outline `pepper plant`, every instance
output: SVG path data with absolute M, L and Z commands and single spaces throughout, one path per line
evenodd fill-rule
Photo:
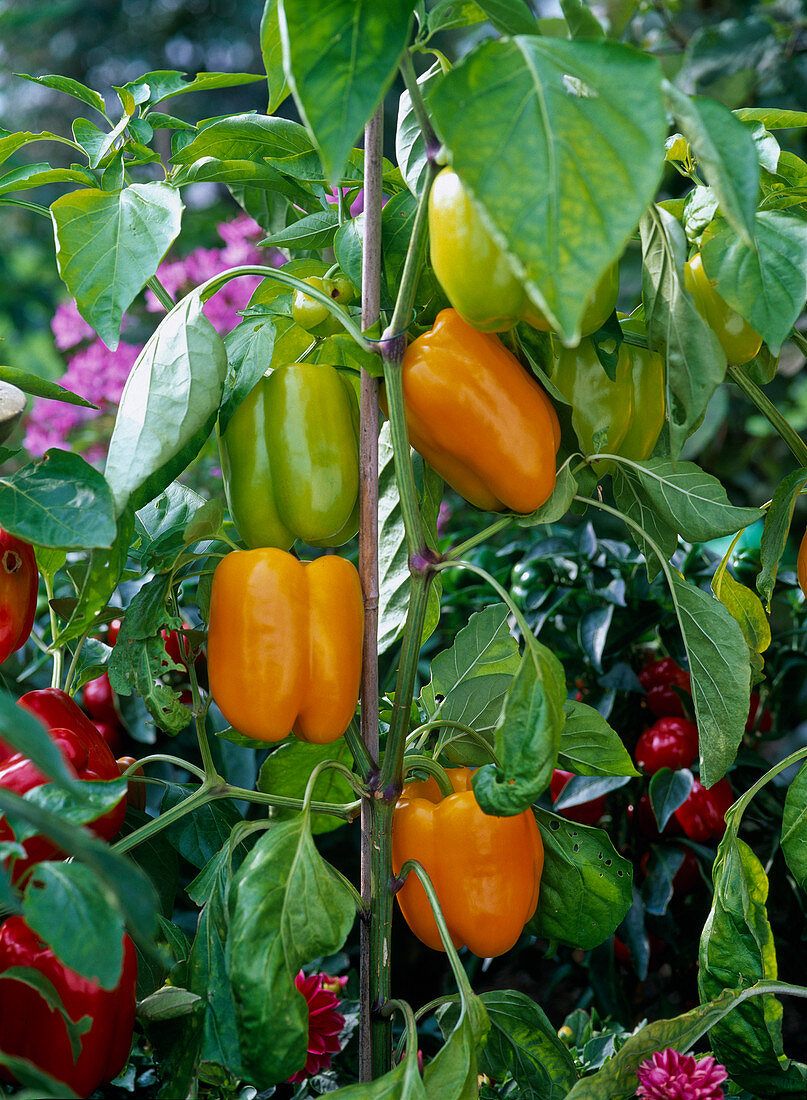
M 428 787 L 434 816 L 462 797 L 467 828 L 450 831 L 453 861 L 475 868 L 474 819 L 525 828 L 517 909 L 496 866 L 488 916 L 498 951 L 526 935 L 591 952 L 637 910 L 632 868 L 603 829 L 566 820 L 561 810 L 638 776 L 620 730 L 576 693 L 553 646 L 544 592 L 528 607 L 480 563 L 479 548 L 511 531 L 528 532 L 537 549 L 567 513 L 624 533 L 644 560 L 644 583 L 666 591 L 698 736 L 697 782 L 714 789 L 733 767 L 771 636 L 767 616 L 797 499 L 807 484 L 807 446 L 764 394 L 784 342 L 805 343 L 795 326 L 807 299 L 806 164 L 774 136 L 807 125 L 807 114 L 770 108 L 736 110 L 680 91 L 654 58 L 608 36 L 582 0 L 562 0 L 564 33 L 550 38 L 524 1 L 452 3 L 267 0 L 260 36 L 269 96 L 266 110 L 192 123 L 164 107 L 188 92 L 264 80 L 264 75 L 152 71 L 115 89 L 120 109 L 109 113 L 99 92 L 57 75 L 25 77 L 83 104 L 71 134 L 1 132 L 0 155 L 7 161 L 35 143 L 55 143 L 74 164 L 24 163 L 0 176 L 0 198 L 51 220 L 59 273 L 81 316 L 110 348 L 117 346 L 124 314 L 145 288 L 166 311 L 134 363 L 120 402 L 102 474 L 76 454 L 55 449 L 1 479 L 0 526 L 35 547 L 47 601 L 51 687 L 72 694 L 105 672 L 125 707 L 142 706 L 166 736 L 194 727 L 194 752 L 150 752 L 126 766 L 132 784 L 166 791 L 146 815 L 130 807 L 125 834 L 108 847 L 81 829 L 120 802 L 123 780 L 77 784 L 45 730 L 0 699 L 0 735 L 53 782 L 0 797 L 14 840 L 4 841 L 3 909 L 23 917 L 66 964 L 112 988 L 124 922 L 141 952 L 140 1018 L 156 1050 L 161 1095 L 235 1094 L 243 1082 L 267 1093 L 303 1070 L 310 1024 L 297 972 L 340 951 L 357 922 L 360 929 L 358 1083 L 343 1083 L 342 1095 L 456 1099 L 477 1094 L 479 1067 L 518 1096 L 612 1098 L 633 1095 L 640 1063 L 659 1050 L 686 1051 L 704 1036 L 738 1087 L 760 1096 L 804 1095 L 807 1069 L 783 1052 L 781 996 L 805 997 L 807 990 L 779 981 L 761 856 L 739 834 L 749 809 L 782 770 L 807 756 L 802 748 L 761 775 L 729 808 L 713 868 L 713 905 L 700 937 L 699 1006 L 639 1027 L 606 1062 L 575 1060 L 537 1004 L 514 990 L 476 995 L 455 944 L 476 889 L 430 861 L 428 834 L 394 858 L 395 804 Z M 717 479 L 680 455 L 722 383 L 736 385 L 788 444 L 794 460 L 771 501 L 736 508 Z M 289 262 L 230 267 L 173 301 L 157 273 L 183 226 L 183 189 L 200 181 L 222 184 Z M 354 708 L 358 646 L 348 620 L 303 595 L 302 568 L 284 564 L 296 596 L 276 595 L 268 563 L 352 550 L 356 508 L 364 618 L 360 708 Z M 393 907 L 399 890 L 448 957 L 457 992 L 415 1011 L 391 987 Z M 349 724 L 322 732 L 294 710 L 273 726 L 287 671 L 305 665 L 310 647 L 348 700 Z M 463 576 L 488 593 L 480 609 L 431 660 L 428 682 L 418 682 L 419 654 L 440 623 L 441 590 Z M 805 770 L 788 789 L 779 841 L 793 879 L 805 890 Z M 247 276 L 260 279 L 239 324 L 223 338 L 205 317 L 205 305 L 224 285 Z M 152 856 L 164 840 L 199 872 L 183 888 L 200 912 L 190 940 L 172 918 L 177 882 Z M 314 837 L 360 818 L 359 882 L 326 860 Z M 227 486 L 204 499 L 178 481 L 218 431 Z M 693 773 L 662 768 L 651 779 L 650 799 L 661 827 L 691 794 Z M 680 568 L 679 545 L 734 539 L 706 586 Z M 46 861 L 16 884 L 12 868 L 21 840 L 43 833 L 74 861 Z M 624 326 L 615 310 L 615 274 L 624 255 L 641 256 L 641 295 Z M 445 482 L 476 506 L 473 532 L 436 532 Z M 758 576 L 741 580 L 732 571 L 734 544 L 764 516 Z M 382 101 L 400 76 L 395 165 L 383 157 Z M 453 65 L 434 40 L 484 21 L 486 34 Z M 82 403 L 63 387 L 6 367 L 2 378 L 33 395 Z M 259 753 L 275 742 L 251 785 L 228 773 L 228 746 Z M 437 1009 L 444 1043 L 419 1072 L 417 1023 Z M 65 1094 L 9 1049 L 0 1058 L 22 1084 Z M 325 673 L 306 683 L 300 708 L 328 706 Z M 211 692 L 195 665 L 211 623 Z M 575 775 L 549 811 L 550 785 L 556 768 Z M 64 190 L 47 208 L 29 196 L 45 184 Z M 273 113 L 291 95 L 302 123 Z M 735 318 L 754 346 L 737 355 Z M 317 495 L 339 483 L 332 515 Z M 182 632 L 186 646 L 165 649 L 168 631 Z M 393 1060 L 394 1017 L 406 1052 Z M 672 172 L 686 182 L 683 195 L 668 192 Z M 24 675 L 40 676 L 45 657 L 34 658 Z M 588 383 L 571 378 L 582 354 Z M 104 628 L 123 617 L 114 646 Z M 379 669 L 392 678 L 381 700 Z

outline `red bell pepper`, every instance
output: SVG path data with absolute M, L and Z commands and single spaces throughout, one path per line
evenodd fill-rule
M 0 928 L 0 1048 L 5 1054 L 27 1060 L 74 1091 L 80 1097 L 87 1097 L 99 1086 L 113 1079 L 125 1065 L 131 1048 L 136 1004 L 137 963 L 133 941 L 125 934 L 122 972 L 116 988 L 107 990 L 67 968 L 47 945 L 43 944 L 21 916 L 10 916 Z M 74 1061 L 64 1019 L 58 1010 L 51 1010 L 41 995 L 33 988 L 3 975 L 13 967 L 29 967 L 35 969 L 51 982 L 59 995 L 69 1017 L 76 1023 L 83 1016 L 90 1016 L 90 1027 L 81 1037 L 81 1049 L 78 1059 Z M 13 1080 L 8 1070 L 0 1070 L 4 1079 Z
M 77 778 L 90 781 L 118 779 L 119 771 L 114 755 L 94 725 L 71 698 L 59 689 L 43 689 L 29 692 L 18 700 L 18 704 L 39 719 L 47 728 L 70 768 Z M 8 746 L 0 743 L 0 787 L 21 795 L 49 780 L 36 768 L 23 753 L 10 751 Z M 15 880 L 32 864 L 59 856 L 59 849 L 45 836 L 34 836 L 23 842 L 27 858 L 16 860 L 14 867 Z M 124 795 L 114 808 L 88 826 L 93 833 L 105 839 L 111 839 L 120 830 L 126 810 L 126 799 Z M 0 816 L 0 839 L 12 839 L 13 834 L 5 819 Z
M 33 547 L 0 528 L 0 663 L 4 662 L 12 653 L 23 646 L 31 634 L 36 608 L 39 577 Z
M 676 688 L 681 692 L 691 694 L 690 675 L 671 658 L 668 657 L 649 661 L 639 673 L 637 678 L 647 694 L 647 706 L 656 717 L 686 717 L 686 709 Z

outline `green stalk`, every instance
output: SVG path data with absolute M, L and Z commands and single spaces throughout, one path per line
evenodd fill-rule
M 44 578 L 48 603 L 52 642 L 55 643 L 58 632 L 56 615 L 51 603 L 54 594 L 52 580 L 48 574 L 44 574 Z M 53 660 L 51 688 L 60 688 L 63 667 L 63 649 L 60 645 L 53 652 Z
M 445 769 L 432 758 L 421 754 L 413 754 L 404 756 L 403 765 L 403 774 L 404 778 L 413 771 L 426 771 L 430 777 L 434 778 L 443 797 L 448 797 L 456 793 Z
M 727 811 L 726 818 L 736 830 L 739 826 L 742 816 L 750 802 L 761 789 L 777 775 L 799 761 L 807 759 L 807 748 L 803 748 L 794 752 L 773 766 L 769 770 L 735 801 L 731 808 Z
M 445 921 L 436 892 L 428 874 L 421 864 L 416 860 L 407 860 L 402 867 L 398 878 L 402 883 L 409 873 L 415 873 L 426 893 L 439 931 L 448 960 L 455 977 L 460 992 L 466 996 L 471 996 L 473 992 L 466 972 L 460 960 Z
M 155 275 L 146 282 L 147 287 L 152 290 L 161 305 L 169 312 L 176 304 L 169 293 Z
M 476 546 L 486 541 L 502 530 L 509 526 L 513 521 L 512 517 L 506 516 L 496 521 L 447 552 L 445 557 L 452 560 L 464 557 L 467 552 Z
M 753 382 L 741 366 L 729 365 L 728 374 L 738 387 L 768 420 L 787 445 L 801 467 L 807 466 L 807 445 L 757 384 Z

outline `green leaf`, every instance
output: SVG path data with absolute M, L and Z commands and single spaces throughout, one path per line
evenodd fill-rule
M 428 1100 L 474 1100 L 479 1091 L 477 1061 L 477 1052 L 483 1046 L 490 1026 L 486 1010 L 480 998 L 473 994 L 470 988 L 460 987 L 461 1011 L 448 1040 L 435 1057 L 424 1067 L 423 1080 Z
M 788 788 L 785 800 L 781 831 L 781 847 L 789 868 L 802 890 L 807 892 L 807 765 L 802 765 L 797 775 Z
M 574 502 L 574 497 L 578 490 L 578 484 L 568 464 L 564 464 L 559 470 L 552 493 L 542 506 L 534 512 L 528 515 L 515 514 L 516 523 L 520 526 L 527 527 L 558 522 L 569 510 Z
M 379 437 L 379 504 L 378 508 L 379 554 L 379 605 L 378 654 L 385 652 L 399 636 L 404 623 L 409 602 L 410 576 L 404 526 L 394 467 L 394 457 L 388 422 L 383 425 Z M 437 577 L 431 585 L 423 638 L 430 636 L 439 621 L 441 586 Z M 416 474 L 422 481 L 427 467 L 420 457 L 413 452 L 412 456 Z
M 702 542 L 733 533 L 762 517 L 762 512 L 755 508 L 738 508 L 731 505 L 720 481 L 693 463 L 658 458 L 630 464 L 628 476 L 635 476 L 639 481 L 645 497 L 667 525 L 673 528 L 688 542 Z
M 641 533 L 632 526 L 627 524 L 628 533 L 646 559 L 648 581 L 652 581 L 662 568 L 662 563 L 649 544 L 648 538 L 657 546 L 664 560 L 669 561 L 678 546 L 678 534 L 676 529 L 664 520 L 645 494 L 639 481 L 626 466 L 616 465 L 612 475 L 612 482 L 615 500 L 618 509 L 641 528 Z
M 171 843 L 181 857 L 200 869 L 204 868 L 227 843 L 235 826 L 242 821 L 242 816 L 231 801 L 207 802 L 168 826 L 168 835 Z M 187 786 L 171 785 L 166 788 L 161 805 L 161 812 L 165 812 L 177 806 L 193 792 L 193 788 Z
M 302 964 L 340 950 L 356 917 L 353 895 L 317 852 L 311 834 L 308 815 L 300 815 L 295 821 L 279 823 L 262 835 L 237 872 L 230 887 L 230 933 L 229 938 L 230 972 L 247 1079 L 259 1083 L 285 1080 L 305 1064 L 309 1007 L 294 985 L 294 978 Z
M 108 451 L 105 474 L 120 513 L 130 500 L 135 510 L 157 496 L 196 455 L 209 434 L 220 403 L 227 367 L 227 357 L 223 342 L 203 313 L 200 295 L 194 292 L 184 298 L 168 313 L 141 352 L 131 371 L 122 395 Z
M 18 367 L 8 366 L 0 366 L 0 381 L 9 383 L 16 386 L 24 392 L 34 396 L 61 401 L 65 403 L 93 409 L 97 409 L 96 405 L 82 397 L 66 389 L 58 384 Z
M 67 791 L 54 784 L 45 784 L 34 788 L 25 794 L 26 800 L 58 815 L 62 821 L 82 825 L 91 823 L 110 811 L 119 804 L 126 793 L 126 783 L 123 779 L 103 781 L 84 781 Z
M 3 163 L 16 153 L 19 149 L 32 142 L 42 140 L 53 140 L 64 143 L 64 138 L 56 134 L 46 131 L 36 133 L 28 131 L 22 132 L 10 132 L 0 128 L 0 163 Z
M 119 517 L 114 540 L 110 549 L 94 549 L 89 557 L 81 584 L 77 604 L 67 624 L 58 637 L 57 644 L 63 644 L 81 636 L 106 606 L 126 568 L 133 529 L 133 513 L 129 509 Z
M 61 92 L 78 99 L 99 112 L 103 115 L 105 114 L 105 105 L 102 96 L 97 92 L 87 87 L 78 81 L 64 76 L 54 75 L 33 76 L 22 73 L 15 73 L 16 76 L 32 82 Z
M 23 902 L 23 915 L 34 932 L 51 947 L 59 959 L 72 970 L 108 990 L 113 989 L 119 981 L 123 962 L 123 944 L 124 924 L 113 894 L 99 889 L 99 879 L 82 863 L 44 862 L 37 865 L 26 887 Z
M 467 624 L 457 633 L 452 646 L 436 655 L 431 664 L 431 677 L 420 697 L 431 713 L 435 711 L 437 696 L 447 697 L 461 684 L 477 677 L 498 674 L 511 678 L 517 673 L 520 663 L 518 644 L 510 632 L 508 621 L 509 610 L 505 604 L 498 603 L 472 614 Z
M 117 348 L 123 315 L 148 280 L 155 275 L 162 259 L 179 233 L 183 206 L 175 186 L 165 182 L 155 181 L 143 184 L 133 184 L 119 191 L 104 191 L 87 188 L 59 197 L 51 206 L 59 273 L 83 317 L 111 349 Z
M 617 853 L 604 830 L 578 824 L 541 809 L 533 808 L 544 845 L 544 865 L 537 910 L 527 929 L 535 935 L 551 941 L 556 940 L 586 950 L 596 947 L 614 933 L 632 904 L 632 864 Z
M 521 813 L 547 788 L 557 761 L 561 732 L 564 722 L 565 679 L 562 665 L 551 651 L 533 639 L 528 639 L 528 646 L 505 700 L 499 720 L 494 731 L 494 749 L 501 768 L 491 764 L 482 766 L 474 773 L 473 788 L 478 803 L 485 813 L 504 816 Z
M 704 240 L 702 254 L 704 269 L 709 279 L 716 280 L 718 294 L 757 331 L 774 354 L 778 353 L 804 306 L 807 295 L 807 220 L 800 214 L 784 211 L 763 211 L 757 214 L 755 239 L 753 247 L 741 239 L 729 224 L 717 222 L 717 229 Z
M 771 629 L 762 604 L 756 593 L 735 579 L 726 568 L 716 572 L 712 581 L 712 589 L 719 600 L 725 605 L 739 625 L 748 646 L 752 668 L 760 673 L 764 665 L 762 655 L 771 644 Z
M 700 742 L 700 777 L 705 786 L 710 787 L 723 776 L 734 759 L 745 729 L 750 703 L 750 674 L 749 651 L 739 626 L 723 604 L 672 571 L 671 591 L 690 667 L 692 693 Z
M 778 485 L 766 514 L 760 549 L 761 569 L 756 581 L 757 588 L 769 611 L 780 560 L 785 551 L 797 499 L 807 484 L 807 467 L 790 472 Z
M 766 909 L 768 881 L 762 866 L 752 850 L 729 829 L 719 846 L 713 869 L 714 896 L 711 909 L 701 936 L 699 955 L 698 988 L 702 1000 L 715 998 L 726 989 L 747 986 L 760 979 L 775 979 L 777 975 L 776 951 Z M 782 1045 L 782 1005 L 774 996 L 766 996 L 743 1004 L 728 1017 L 711 1029 L 710 1040 L 715 1054 L 734 1077 L 744 1071 L 754 1070 L 772 1084 L 788 1068 Z
M 755 219 L 759 185 L 759 163 L 756 148 L 750 132 L 728 109 L 714 99 L 687 96 L 671 84 L 665 83 L 665 95 L 679 128 L 690 144 L 709 184 L 717 197 L 722 213 L 750 247 L 755 233 Z
M 427 167 L 427 157 L 424 137 L 412 105 L 411 98 L 408 91 L 404 89 L 399 100 L 395 142 L 396 158 L 405 182 L 413 195 L 418 196 L 422 190 L 423 180 Z M 435 63 L 416 79 L 422 95 L 427 95 L 429 87 L 439 80 L 442 71 L 439 62 Z
M 178 71 L 160 70 L 147 73 L 133 81 L 124 84 L 121 90 L 135 94 L 137 103 L 151 106 L 180 94 L 240 86 L 261 81 L 263 77 L 257 74 L 245 73 L 201 72 L 192 77 Z M 149 115 L 150 122 L 153 116 Z
M 526 0 L 476 0 L 478 7 L 484 11 L 497 31 L 504 35 L 527 34 L 537 34 L 537 25 L 535 17 Z
M 428 98 L 438 132 L 448 149 L 450 160 L 497 243 L 505 250 L 516 274 L 523 279 L 527 291 L 565 341 L 577 341 L 586 300 L 607 268 L 617 259 L 656 190 L 661 173 L 666 122 L 661 97 L 661 74 L 656 61 L 618 44 L 604 41 L 565 41 L 527 36 L 513 40 L 487 40 L 475 48 L 438 84 Z
M 566 1100 L 628 1100 L 635 1095 L 637 1084 L 636 1069 L 655 1053 L 669 1048 L 684 1053 L 712 1027 L 721 1020 L 742 1000 L 755 990 L 751 989 L 741 992 L 728 990 L 712 1000 L 674 1018 L 657 1020 L 640 1028 L 636 1033 L 630 1036 L 618 1052 L 593 1076 L 587 1076 L 578 1082 L 567 1095 Z
M 419 1071 L 416 1052 L 407 1051 L 404 1060 L 387 1073 L 369 1082 L 360 1082 L 334 1090 L 328 1095 L 341 1100 L 426 1100 L 427 1095 Z
M 0 195 L 6 194 L 17 191 L 26 191 L 36 187 L 65 182 L 79 183 L 86 187 L 88 183 L 93 185 L 94 181 L 92 176 L 80 169 L 53 169 L 46 163 L 37 163 L 16 168 L 0 177 Z
M 337 760 L 352 769 L 353 757 L 345 741 L 343 737 L 335 743 L 319 745 L 306 743 L 295 739 L 276 748 L 266 759 L 260 769 L 256 789 L 265 793 L 300 799 L 304 797 L 309 779 L 315 766 L 326 759 Z M 314 801 L 338 804 L 354 802 L 355 796 L 350 785 L 341 773 L 330 767 L 320 774 L 315 783 L 312 797 Z M 344 819 L 324 813 L 311 813 L 311 829 L 315 835 L 332 831 L 345 824 Z M 283 820 L 298 816 L 299 810 L 269 806 L 269 818 Z
M 672 455 L 677 457 L 685 441 L 700 423 L 710 398 L 725 376 L 726 358 L 716 335 L 701 317 L 692 298 L 684 288 L 683 267 L 688 254 L 682 227 L 670 213 L 656 206 L 643 216 L 640 223 L 643 255 L 642 292 L 648 337 L 653 347 L 666 349 L 666 388 L 665 403 Z
M 228 369 L 219 413 L 218 430 L 223 433 L 236 409 L 261 378 L 271 363 L 277 337 L 290 324 L 279 318 L 277 324 L 268 318 L 253 318 L 242 322 L 229 332 L 224 340 L 228 362 Z
M 538 1004 L 519 990 L 499 990 L 482 993 L 480 998 L 488 1014 L 490 1030 L 480 1054 L 479 1070 L 495 1080 L 504 1081 L 511 1074 L 519 1089 L 518 1095 L 525 1100 L 561 1100 L 577 1080 L 578 1076 L 573 1057 L 558 1037 L 556 1030 Z M 450 1003 L 439 1015 L 441 1029 L 451 1025 L 458 1016 L 458 1005 Z
M 342 172 L 349 153 L 365 124 L 391 85 L 408 39 L 414 0 L 390 0 L 381 8 L 370 0 L 324 0 L 313 7 L 298 0 L 277 0 L 286 76 L 301 115 L 318 147 L 327 179 L 335 184 Z
M 283 55 L 278 14 L 278 0 L 265 0 L 260 27 L 260 44 L 262 57 L 268 83 L 268 98 L 267 113 L 272 115 L 287 96 L 289 90 L 283 66 Z
M 27 465 L 7 476 L 0 477 L 0 526 L 25 541 L 52 548 L 109 548 L 117 535 L 112 495 L 105 479 L 79 455 L 58 449 L 50 449 L 41 461 Z
M 603 38 L 605 32 L 597 19 L 593 14 L 584 0 L 560 0 L 560 6 L 569 29 L 570 38 Z
M 674 880 L 684 861 L 685 856 L 683 848 L 654 845 L 650 849 L 650 858 L 646 870 L 646 876 L 641 888 L 641 895 L 646 913 L 663 917 L 674 894 Z
M 688 769 L 672 770 L 665 767 L 653 774 L 650 780 L 649 791 L 650 803 L 658 825 L 659 832 L 663 831 L 667 823 L 675 811 L 680 807 L 690 794 L 694 777 Z
M 561 733 L 558 767 L 583 776 L 638 776 L 637 771 L 620 737 L 595 708 L 576 701 L 567 701 L 564 705 L 565 720 Z
M 767 130 L 798 128 L 807 127 L 807 112 L 787 110 L 774 107 L 764 107 L 754 108 L 746 107 L 735 110 L 734 114 L 743 121 L 757 121 L 762 123 Z
M 77 782 L 72 771 L 67 767 L 61 753 L 40 722 L 29 712 L 17 706 L 15 700 L 9 695 L 2 693 L 0 697 L 0 738 L 15 751 L 22 753 L 34 764 L 36 768 L 64 790 L 71 791 L 75 790 L 78 797 L 81 793 L 81 784 Z
M 335 208 L 327 211 L 321 211 L 305 216 L 262 240 L 260 244 L 301 250 L 313 250 L 332 246 L 339 222 L 338 213 Z

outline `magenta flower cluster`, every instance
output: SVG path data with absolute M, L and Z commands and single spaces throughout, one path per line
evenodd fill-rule
M 640 1083 L 636 1095 L 644 1100 L 723 1100 L 724 1092 L 721 1086 L 727 1077 L 726 1069 L 710 1056 L 697 1059 L 693 1056 L 680 1053 L 669 1047 L 642 1063 L 636 1072 Z
M 98 411 L 47 399 L 38 399 L 28 417 L 24 446 L 33 456 L 40 456 L 51 447 L 80 447 L 89 461 L 102 461 L 105 450 L 102 439 L 108 428 L 108 418 L 114 413 L 130 371 L 143 346 L 126 340 L 127 321 L 125 317 L 122 338 L 115 351 L 109 350 L 79 314 L 74 302 L 70 300 L 58 306 L 51 323 L 56 347 L 67 354 L 67 370 L 59 381 L 61 385 L 98 406 Z M 259 225 L 246 214 L 216 227 L 224 243 L 222 248 L 198 248 L 182 259 L 162 262 L 156 276 L 175 300 L 215 274 L 237 265 L 274 263 L 277 267 L 285 261 L 282 254 L 259 249 L 256 242 L 264 235 Z M 260 278 L 246 275 L 230 282 L 204 305 L 205 315 L 221 335 L 229 331 L 239 322 L 238 311 L 244 309 Z M 147 291 L 146 308 L 152 312 L 165 312 L 153 293 Z

